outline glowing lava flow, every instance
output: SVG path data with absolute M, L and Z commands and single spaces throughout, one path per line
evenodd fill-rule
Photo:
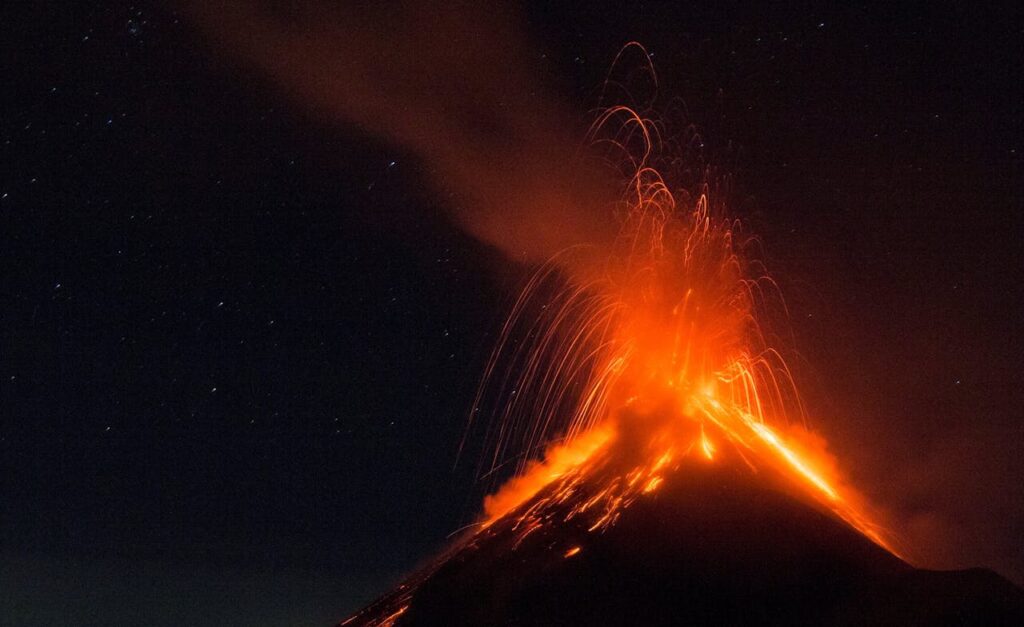
M 516 476 L 485 500 L 484 530 L 506 518 L 523 537 L 552 522 L 556 511 L 566 521 L 586 514 L 586 528 L 593 532 L 613 524 L 631 502 L 660 488 L 669 470 L 677 470 L 687 457 L 713 464 L 739 461 L 755 472 L 769 468 L 876 543 L 895 553 L 882 528 L 868 517 L 861 499 L 843 483 L 819 439 L 806 437 L 804 411 L 791 374 L 779 352 L 768 343 L 773 312 L 786 312 L 776 285 L 760 263 L 746 253 L 757 240 L 742 235 L 739 223 L 728 219 L 706 172 L 695 193 L 670 189 L 655 165 L 657 148 L 662 144 L 656 123 L 621 105 L 605 110 L 592 129 L 592 145 L 607 149 L 611 161 L 624 164 L 628 189 L 616 211 L 622 222 L 621 234 L 600 269 L 581 273 L 571 250 L 539 271 L 517 302 L 487 372 L 478 405 L 490 394 L 505 401 L 489 433 L 494 448 L 488 472 L 511 460 L 518 461 Z M 543 461 L 522 461 L 543 448 Z

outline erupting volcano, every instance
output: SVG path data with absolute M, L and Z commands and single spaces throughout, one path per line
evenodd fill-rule
M 585 514 L 596 519 L 587 527 L 593 532 L 611 525 L 634 499 L 657 490 L 667 474 L 679 469 L 688 457 L 708 464 L 742 462 L 754 473 L 768 467 L 788 477 L 801 491 L 884 548 L 896 552 L 883 529 L 868 516 L 855 493 L 844 485 L 819 440 L 809 436 L 796 386 L 765 322 L 785 303 L 763 266 L 748 254 L 757 242 L 727 216 L 710 180 L 704 180 L 694 194 L 671 190 L 655 165 L 655 149 L 661 142 L 655 122 L 626 107 L 615 107 L 602 114 L 592 130 L 594 144 L 641 157 L 624 161 L 632 171 L 621 207 L 622 233 L 598 269 L 582 269 L 570 250 L 539 273 L 528 286 L 506 325 L 484 387 L 499 378 L 496 394 L 505 404 L 492 428 L 493 452 L 490 471 L 502 465 L 509 450 L 523 459 L 547 445 L 542 462 L 519 462 L 518 475 L 485 501 L 485 528 L 507 515 L 514 515 L 523 534 L 531 533 L 549 520 L 548 510 L 559 503 L 575 503 L 566 519 Z M 609 125 L 618 130 L 608 139 L 598 138 Z M 569 282 L 562 289 L 548 284 L 562 280 Z
M 947 616 L 1001 618 L 1021 609 L 1021 597 L 1010 585 L 981 573 L 947 574 L 919 572 L 906 563 L 901 542 L 843 476 L 821 438 L 810 430 L 796 382 L 784 359 L 787 313 L 782 293 L 759 258 L 759 241 L 727 212 L 728 184 L 703 163 L 690 163 L 660 121 L 635 107 L 613 106 L 602 110 L 591 128 L 586 146 L 624 182 L 622 196 L 610 211 L 621 227 L 613 245 L 600 249 L 585 245 L 561 251 L 533 275 L 515 304 L 488 365 L 470 423 L 493 415 L 486 427 L 487 454 L 479 470 L 483 476 L 512 476 L 484 501 L 483 514 L 448 549 L 392 592 L 341 625 L 795 623 L 945 620 Z

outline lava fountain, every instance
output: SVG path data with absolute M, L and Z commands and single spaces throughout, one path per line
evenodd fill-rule
M 797 385 L 774 339 L 773 321 L 788 318 L 782 293 L 755 254 L 759 242 L 726 214 L 724 185 L 715 181 L 710 170 L 703 168 L 694 189 L 673 189 L 665 177 L 671 166 L 661 123 L 626 105 L 603 109 L 590 129 L 588 143 L 609 163 L 618 164 L 625 190 L 614 211 L 621 225 L 618 237 L 603 256 L 586 249 L 569 249 L 556 256 L 533 276 L 514 305 L 489 363 L 474 411 L 493 398 L 500 404 L 487 428 L 488 456 L 481 469 L 484 475 L 515 464 L 515 475 L 485 500 L 481 529 L 510 517 L 523 537 L 554 521 L 553 508 L 571 504 L 563 521 L 585 514 L 592 533 L 613 524 L 629 504 L 658 489 L 667 473 L 677 471 L 685 459 L 711 464 L 739 461 L 755 474 L 766 468 L 785 476 L 799 494 L 828 510 L 880 546 L 898 555 L 893 538 L 869 514 L 866 502 L 843 479 L 821 438 L 810 433 Z

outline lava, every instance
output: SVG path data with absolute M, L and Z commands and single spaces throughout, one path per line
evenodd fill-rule
M 503 402 L 489 431 L 492 453 L 488 473 L 513 460 L 518 463 L 516 475 L 484 501 L 483 530 L 509 515 L 524 535 L 552 522 L 549 515 L 555 505 L 574 503 L 567 518 L 599 511 L 587 527 L 593 532 L 611 525 L 635 499 L 658 490 L 667 472 L 688 457 L 700 457 L 707 463 L 744 463 L 754 473 L 765 467 L 782 474 L 802 493 L 889 551 L 898 554 L 885 529 L 871 518 L 864 500 L 846 484 L 819 437 L 809 437 L 804 409 L 794 379 L 773 339 L 780 336 L 772 322 L 788 314 L 779 288 L 753 253 L 759 242 L 727 215 L 723 192 L 706 168 L 694 190 L 672 188 L 665 178 L 663 124 L 626 105 L 604 109 L 590 130 L 590 143 L 611 163 L 620 163 L 626 190 L 614 210 L 621 223 L 620 234 L 600 267 L 581 270 L 570 249 L 537 271 L 515 305 L 487 369 L 477 408 L 489 394 Z M 541 460 L 526 461 L 544 449 Z

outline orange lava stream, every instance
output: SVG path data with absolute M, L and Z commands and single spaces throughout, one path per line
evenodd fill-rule
M 616 433 L 607 425 L 588 431 L 572 442 L 550 450 L 551 462 L 535 462 L 526 472 L 507 483 L 485 502 L 486 519 L 481 526 L 485 529 L 514 512 L 513 528 L 519 531 L 521 539 L 540 528 L 550 517 L 549 513 L 559 504 L 575 503 L 564 520 L 568 521 L 591 510 L 600 511 L 588 528 L 593 532 L 613 524 L 623 510 L 640 496 L 656 491 L 663 484 L 667 470 L 678 471 L 681 458 L 695 455 L 709 463 L 715 462 L 719 447 L 707 433 L 714 432 L 729 444 L 754 471 L 760 466 L 772 467 L 787 476 L 809 496 L 877 544 L 898 555 L 898 551 L 885 536 L 885 530 L 866 515 L 857 495 L 843 488 L 841 480 L 826 464 L 816 462 L 815 455 L 826 460 L 825 451 L 806 447 L 801 451 L 773 429 L 740 409 L 724 406 L 714 398 L 699 394 L 689 400 L 701 416 L 699 433 L 681 437 L 678 445 L 667 444 L 660 455 L 651 455 L 628 471 L 617 474 L 601 471 L 614 464 Z M 581 548 L 573 546 L 564 557 L 575 555 Z M 519 509 L 528 502 L 532 502 L 524 512 Z M 664 438 L 655 436 L 654 441 L 663 442 Z M 543 490 L 546 496 L 536 498 Z M 652 446 L 647 450 L 662 450 Z

